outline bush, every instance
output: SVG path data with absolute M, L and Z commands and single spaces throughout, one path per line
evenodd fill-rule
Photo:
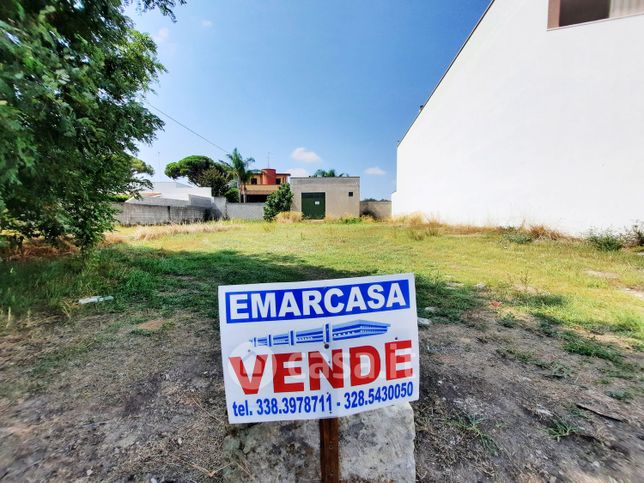
M 264 206 L 264 219 L 267 221 L 271 221 L 280 213 L 290 211 L 293 197 L 293 194 L 288 183 L 286 183 L 281 185 L 277 191 L 269 195 Z
M 608 230 L 603 232 L 597 232 L 591 231 L 587 237 L 586 240 L 589 244 L 598 250 L 607 252 L 610 251 L 619 251 L 624 245 L 622 238 L 618 235 Z
M 126 201 L 132 196 L 125 194 L 116 194 L 110 196 L 110 200 L 113 202 L 121 203 Z
M 625 245 L 629 247 L 644 247 L 644 221 L 640 221 L 635 223 L 631 228 L 627 230 L 623 237 Z
M 230 188 L 225 194 L 224 196 L 228 202 L 237 203 L 240 201 L 239 190 L 236 188 Z
M 502 239 L 509 242 L 519 244 L 526 244 L 531 243 L 534 239 L 533 235 L 522 228 L 513 227 L 512 225 L 507 227 L 499 227 L 499 231 L 500 231 L 502 235 Z

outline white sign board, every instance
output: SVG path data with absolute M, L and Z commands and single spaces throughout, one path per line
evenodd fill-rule
M 419 381 L 417 315 L 414 274 L 401 274 L 320 281 L 224 286 L 219 286 L 219 303 L 221 347 L 228 414 L 230 423 L 240 423 L 337 417 L 418 399 Z

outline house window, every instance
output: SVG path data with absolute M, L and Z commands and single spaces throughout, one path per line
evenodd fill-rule
M 258 182 L 257 178 L 252 178 L 251 181 L 251 185 L 257 185 L 258 183 Z
M 644 13 L 644 0 L 549 0 L 548 21 L 548 28 L 554 28 L 579 24 L 611 18 L 615 18 Z
M 276 178 L 276 184 L 279 185 L 281 184 L 281 178 Z
M 351 190 L 349 193 L 348 191 L 348 196 L 351 197 L 353 197 L 353 193 Z

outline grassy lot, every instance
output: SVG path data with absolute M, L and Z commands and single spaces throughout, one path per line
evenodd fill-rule
M 396 226 L 384 224 L 301 223 L 290 224 L 245 223 L 210 225 L 213 231 L 161 236 L 164 231 L 124 228 L 109 238 L 125 243 L 113 244 L 101 249 L 85 261 L 75 257 L 4 263 L 0 266 L 0 299 L 3 326 L 24 323 L 18 320 L 42 312 L 72 316 L 79 309 L 75 303 L 78 298 L 98 294 L 115 295 L 116 302 L 87 310 L 122 310 L 141 306 L 161 310 L 165 316 L 186 308 L 216 318 L 216 285 L 408 272 L 416 273 L 419 307 L 436 307 L 434 318 L 447 321 L 458 319 L 464 311 L 488 304 L 509 320 L 537 319 L 545 331 L 559 328 L 580 328 L 595 334 L 613 333 L 628 339 L 635 347 L 644 337 L 644 257 L 630 251 L 600 252 L 581 242 L 541 240 L 525 243 L 512 242 L 515 237 L 496 232 L 463 235 L 420 226 Z M 185 294 L 181 289 L 195 284 L 199 287 L 199 296 Z
M 415 456 L 419 481 L 487 480 L 534 481 L 557 475 L 570 482 L 592 477 L 601 480 L 635 481 L 644 469 L 641 453 L 642 389 L 642 347 L 644 336 L 644 257 L 633 251 L 603 252 L 577 241 L 527 240 L 523 232 L 372 223 L 315 223 L 271 224 L 256 222 L 119 229 L 103 247 L 84 259 L 77 255 L 54 255 L 0 262 L 0 431 L 0 480 L 79 480 L 90 474 L 101 480 L 209 480 L 220 477 L 229 465 L 223 443 L 231 428 L 226 424 L 217 316 L 217 285 L 224 284 L 301 280 L 402 272 L 415 272 L 420 316 L 431 318 L 432 325 L 420 328 L 421 399 L 413 404 L 416 424 Z M 113 295 L 114 301 L 78 306 L 78 298 L 95 295 Z

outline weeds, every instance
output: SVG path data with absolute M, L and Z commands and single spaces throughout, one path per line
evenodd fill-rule
M 539 361 L 537 360 L 532 352 L 525 352 L 517 349 L 511 348 L 497 348 L 496 353 L 503 358 L 507 358 L 517 360 L 525 364 L 535 364 Z
M 620 236 L 610 231 L 599 232 L 591 231 L 586 238 L 587 243 L 596 249 L 603 252 L 618 251 L 623 248 L 624 244 Z
M 420 241 L 424 240 L 428 237 L 432 237 L 439 236 L 439 232 L 436 228 L 430 227 L 425 227 L 423 228 L 409 228 L 407 231 L 409 238 L 415 241 Z
M 478 418 L 468 415 L 464 417 L 460 417 L 456 419 L 448 420 L 447 423 L 451 426 L 459 429 L 472 435 L 476 439 L 477 439 L 483 448 L 487 451 L 494 454 L 498 454 L 498 446 L 495 440 L 481 428 L 482 418 Z
M 644 221 L 639 221 L 633 225 L 625 232 L 623 236 L 624 244 L 629 247 L 644 247 Z
M 551 362 L 545 369 L 549 369 L 549 373 L 545 376 L 554 379 L 564 379 L 569 377 L 573 374 L 570 368 L 564 364 L 559 362 Z
M 299 223 L 303 221 L 303 216 L 302 212 L 294 211 L 287 212 L 281 212 L 276 215 L 274 220 L 278 223 Z
M 608 391 L 606 394 L 610 397 L 620 401 L 627 402 L 631 401 L 634 397 L 633 393 L 627 390 L 620 390 L 616 391 Z
M 624 357 L 614 348 L 606 344 L 603 344 L 593 339 L 588 339 L 570 331 L 566 331 L 560 336 L 566 341 L 563 347 L 566 351 L 586 356 L 599 358 L 608 360 L 614 363 L 621 363 Z
M 532 235 L 528 232 L 512 227 L 505 228 L 501 228 L 502 236 L 502 240 L 512 243 L 519 244 L 526 244 L 531 243 L 534 239 Z
M 528 228 L 528 233 L 533 239 L 548 240 L 556 241 L 565 239 L 570 238 L 559 232 L 556 230 L 549 228 L 544 225 L 533 225 Z
M 507 328 L 514 328 L 516 327 L 518 322 L 515 316 L 510 313 L 508 313 L 504 315 L 499 319 L 499 323 L 503 326 Z
M 576 433 L 578 430 L 575 426 L 561 418 L 556 417 L 551 423 L 547 430 L 549 436 L 559 442 L 562 438 L 570 436 Z
M 238 227 L 235 225 L 218 222 L 207 222 L 205 223 L 181 224 L 174 224 L 155 226 L 146 226 L 137 228 L 133 236 L 133 240 L 154 240 L 162 237 L 186 234 L 209 233 L 227 231 Z

